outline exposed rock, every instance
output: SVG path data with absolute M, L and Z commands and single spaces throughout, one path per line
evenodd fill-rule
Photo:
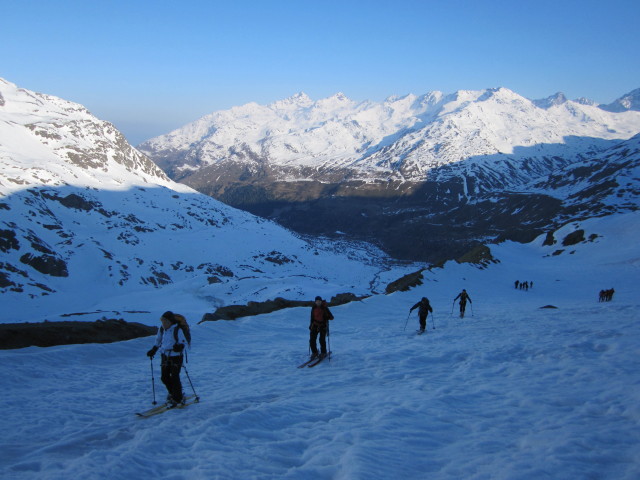
M 581 242 L 585 241 L 585 230 L 579 229 L 569 234 L 564 238 L 562 242 L 563 246 L 568 246 L 577 244 Z
M 422 272 L 425 270 L 423 269 L 406 275 L 388 284 L 385 290 L 385 293 L 388 294 L 398 291 L 406 291 L 422 284 L 423 276 Z
M 246 305 L 231 305 L 219 308 L 213 313 L 206 313 L 199 323 L 207 321 L 226 320 L 233 320 L 242 317 L 260 315 L 287 308 L 304 307 L 311 307 L 314 301 L 303 301 L 289 300 L 279 297 L 273 300 L 269 300 L 262 302 L 250 302 Z M 333 296 L 327 304 L 329 307 L 345 304 L 354 301 L 361 300 L 367 297 L 358 297 L 351 293 L 343 293 Z
M 59 322 L 0 324 L 0 349 L 10 349 L 23 348 L 31 346 L 46 347 L 58 345 L 93 343 L 109 343 L 153 335 L 157 332 L 157 327 L 148 326 L 138 323 L 129 323 L 121 319 L 110 319 L 91 322 L 65 321 Z
M 7 253 L 10 249 L 19 250 L 19 243 L 17 239 L 14 231 L 10 230 L 0 229 L 0 251 Z
M 30 253 L 25 253 L 20 259 L 21 262 L 44 274 L 57 277 L 67 277 L 68 275 L 67 265 L 63 260 L 52 255 L 47 254 L 43 254 L 39 256 L 35 256 Z
M 459 263 L 472 263 L 484 267 L 488 266 L 491 263 L 500 263 L 492 255 L 489 247 L 485 245 L 479 245 L 474 248 L 461 257 L 456 260 Z
M 553 232 L 547 232 L 544 242 L 543 241 L 543 246 L 551 246 L 555 244 L 556 242 Z

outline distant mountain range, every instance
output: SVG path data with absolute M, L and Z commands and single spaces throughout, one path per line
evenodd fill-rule
M 527 240 L 567 220 L 635 208 L 637 191 L 638 138 L 640 130 L 640 88 L 605 106 L 585 99 L 568 100 L 561 92 L 543 100 L 529 100 L 505 88 L 477 91 L 459 91 L 449 95 L 438 92 L 389 98 L 383 102 L 353 102 L 341 93 L 315 102 L 303 93 L 267 106 L 250 104 L 211 114 L 165 135 L 146 141 L 137 147 L 174 179 L 227 203 L 274 220 L 299 232 L 371 240 L 395 257 L 432 261 L 454 258 L 481 242 L 503 239 Z
M 294 301 L 348 292 L 364 296 L 398 277 L 385 278 L 389 259 L 373 247 L 317 240 L 311 243 L 276 224 L 231 207 L 169 179 L 151 160 L 130 146 L 113 125 L 95 118 L 83 106 L 54 97 L 32 92 L 0 79 L 0 290 L 3 306 L 20 305 L 21 319 L 59 319 L 61 315 L 79 315 L 77 308 L 96 313 L 106 301 L 111 307 L 127 291 L 128 297 L 119 308 L 164 311 L 182 301 L 185 311 L 210 312 L 223 305 L 285 297 Z M 57 292 L 76 293 L 73 307 L 58 299 Z M 131 292 L 139 292 L 139 305 L 130 305 Z M 149 293 L 163 290 L 162 297 Z

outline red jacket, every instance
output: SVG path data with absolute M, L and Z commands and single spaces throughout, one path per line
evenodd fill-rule
M 318 327 L 322 327 L 326 326 L 329 320 L 335 319 L 327 306 L 326 302 L 324 302 L 318 307 L 315 303 L 312 307 L 310 317 L 310 326 L 315 325 Z

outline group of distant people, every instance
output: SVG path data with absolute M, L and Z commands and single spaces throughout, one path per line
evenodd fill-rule
M 533 281 L 527 281 L 521 282 L 523 281 L 516 280 L 515 283 L 515 288 L 517 289 L 524 290 L 528 290 L 529 288 L 533 288 Z
M 612 287 L 611 289 L 605 290 L 601 290 L 599 293 L 599 302 L 602 302 L 611 301 L 615 292 L 615 291 Z

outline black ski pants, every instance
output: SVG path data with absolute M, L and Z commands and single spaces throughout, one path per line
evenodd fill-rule
M 428 314 L 428 313 L 426 314 L 419 314 L 420 331 L 421 330 L 425 330 L 426 326 L 426 321 Z
M 327 327 L 325 326 L 319 326 L 313 323 L 310 328 L 310 339 L 309 344 L 313 355 L 318 355 L 318 349 L 316 343 L 319 334 L 320 351 L 323 355 L 327 353 L 326 339 Z
M 183 394 L 180 377 L 180 373 L 183 361 L 183 355 L 171 356 L 162 355 L 161 362 L 161 379 L 167 390 L 175 402 L 181 402 Z

